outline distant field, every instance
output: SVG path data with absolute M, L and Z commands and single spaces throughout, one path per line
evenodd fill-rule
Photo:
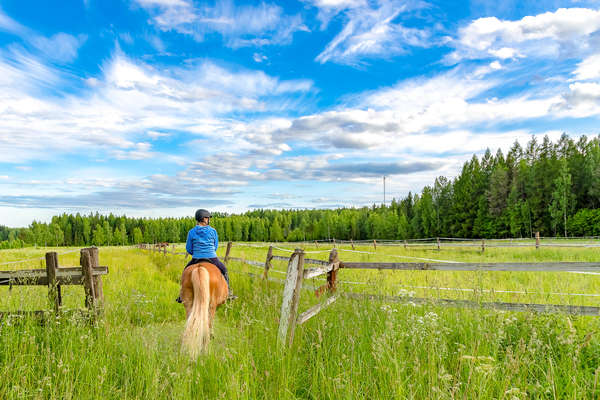
M 276 339 L 282 284 L 255 279 L 249 274 L 262 272 L 260 268 L 233 261 L 228 264 L 233 288 L 240 298 L 218 310 L 215 334 L 210 353 L 193 363 L 179 353 L 179 339 L 184 325 L 184 310 L 174 300 L 178 293 L 180 272 L 185 262 L 183 256 L 153 254 L 132 248 L 104 247 L 100 249 L 100 264 L 109 266 L 111 272 L 103 278 L 106 303 L 104 320 L 95 328 L 77 320 L 59 319 L 42 326 L 29 319 L 9 318 L 0 322 L 0 398 L 115 398 L 209 398 L 272 399 L 457 398 L 482 399 L 562 398 L 593 399 L 600 397 L 600 318 L 501 312 L 483 309 L 444 308 L 432 305 L 402 305 L 341 299 L 297 330 L 294 346 L 287 352 L 277 351 Z M 439 298 L 600 306 L 600 275 L 561 273 L 340 270 L 340 291 L 346 291 Z M 488 248 L 483 254 L 475 248 L 411 248 L 378 246 L 375 255 L 340 251 L 342 261 L 411 261 L 410 257 L 471 262 L 599 261 L 599 248 Z M 0 287 L 0 311 L 49 308 L 44 287 Z M 0 250 L 0 263 L 42 256 L 50 249 Z M 264 262 L 268 246 L 251 247 L 234 244 L 231 255 Z M 83 288 L 65 287 L 63 293 L 65 308 L 83 307 Z M 326 259 L 330 245 L 306 246 L 309 258 Z M 19 264 L 0 265 L 0 270 L 43 267 L 43 261 L 33 260 Z M 58 256 L 60 266 L 79 265 L 78 251 Z M 274 261 L 270 276 L 284 278 L 286 261 Z M 301 297 L 301 311 L 318 301 L 306 290 Z M 355 250 L 373 252 L 373 246 L 360 245 Z M 275 254 L 289 257 L 289 251 L 275 250 Z M 323 278 L 305 284 L 321 285 Z M 294 249 L 291 245 L 281 243 L 280 248 Z M 57 248 L 59 254 L 73 249 Z M 223 258 L 225 245 L 218 252 Z

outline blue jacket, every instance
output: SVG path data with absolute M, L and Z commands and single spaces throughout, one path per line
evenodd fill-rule
M 205 226 L 197 225 L 190 230 L 187 237 L 186 248 L 187 252 L 194 258 L 213 258 L 217 257 L 216 252 L 218 245 L 218 235 L 216 230 L 212 226 Z

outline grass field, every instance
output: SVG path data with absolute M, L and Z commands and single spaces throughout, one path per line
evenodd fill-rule
M 299 328 L 291 350 L 279 351 L 276 340 L 282 285 L 257 279 L 247 273 L 261 273 L 260 269 L 238 262 L 229 262 L 232 285 L 239 299 L 218 309 L 214 339 L 207 354 L 194 362 L 178 351 L 184 323 L 183 306 L 175 304 L 184 257 L 154 254 L 131 248 L 100 248 L 100 264 L 109 266 L 110 272 L 103 280 L 106 301 L 104 319 L 95 326 L 74 317 L 61 317 L 47 321 L 44 326 L 28 318 L 10 317 L 0 322 L 0 399 L 26 398 L 85 399 L 161 398 L 306 399 L 501 399 L 552 398 L 597 399 L 600 395 L 600 323 L 598 318 L 502 312 L 484 309 L 443 308 L 435 305 L 390 304 L 341 299 Z M 409 271 L 379 271 L 341 270 L 339 277 L 341 291 L 348 291 L 439 298 L 600 306 L 600 276 L 564 273 Z M 599 261 L 599 249 L 573 248 L 489 248 L 482 254 L 473 248 L 432 250 L 379 246 L 375 255 L 340 251 L 342 261 L 399 261 L 398 256 L 474 262 L 527 261 Z M 0 311 L 49 309 L 45 287 L 0 287 Z M 49 249 L 0 250 L 0 263 L 42 256 Z M 231 255 L 259 261 L 265 260 L 267 247 L 247 247 L 235 244 Z M 62 289 L 65 308 L 83 307 L 83 288 L 73 286 Z M 61 266 L 79 265 L 78 251 L 58 256 Z M 0 266 L 2 270 L 44 267 L 38 259 L 19 264 Z M 301 311 L 318 301 L 307 289 L 301 297 Z M 275 260 L 271 276 L 282 279 L 287 263 Z M 327 251 L 306 255 L 311 258 L 327 259 Z M 306 251 L 324 251 L 326 246 L 307 246 Z M 372 246 L 361 246 L 357 250 L 373 252 Z M 305 284 L 319 286 L 323 279 Z M 275 254 L 289 256 L 288 252 L 278 250 Z M 59 254 L 73 249 L 58 248 Z

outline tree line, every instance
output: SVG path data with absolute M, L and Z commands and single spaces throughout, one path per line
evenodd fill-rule
M 524 148 L 516 141 L 505 156 L 500 149 L 494 154 L 488 149 L 481 158 L 474 156 L 464 164 L 459 175 L 452 180 L 441 176 L 419 194 L 410 193 L 402 199 L 393 199 L 390 204 L 358 208 L 274 210 L 260 209 L 232 215 L 215 212 L 212 222 L 222 241 L 308 241 L 326 239 L 402 239 L 431 237 L 486 238 L 531 237 L 538 231 L 543 236 L 600 236 L 600 137 L 588 138 L 583 136 L 576 142 L 564 134 L 555 144 L 546 135 L 540 144 L 534 136 Z M 55 215 L 49 223 L 33 222 L 29 227 L 14 229 L 0 226 L 0 248 L 21 247 L 29 245 L 75 246 L 96 245 L 121 245 L 162 242 L 185 242 L 188 232 L 195 224 L 193 217 L 155 219 L 96 214 L 82 215 L 78 214 Z

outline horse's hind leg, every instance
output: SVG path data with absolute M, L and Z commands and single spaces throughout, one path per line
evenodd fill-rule
M 211 333 L 211 337 L 213 334 L 213 330 L 214 320 L 216 309 L 216 305 L 211 302 L 209 310 L 209 328 Z
M 181 297 L 186 313 L 186 319 L 188 318 L 191 312 L 193 305 L 193 291 L 191 290 L 184 290 L 182 287 L 181 292 Z

